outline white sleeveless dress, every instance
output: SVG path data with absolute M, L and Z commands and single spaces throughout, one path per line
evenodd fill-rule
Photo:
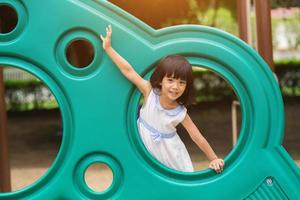
M 152 89 L 149 95 L 147 100 L 144 104 L 140 110 L 140 114 L 137 123 L 140 135 L 145 146 L 150 153 L 159 161 L 167 166 L 176 170 L 188 172 L 192 172 L 194 171 L 191 159 L 184 144 L 178 135 L 176 131 L 176 126 L 183 121 L 186 115 L 187 111 L 185 107 L 181 105 L 171 110 L 165 109 L 160 105 L 159 96 L 157 91 Z

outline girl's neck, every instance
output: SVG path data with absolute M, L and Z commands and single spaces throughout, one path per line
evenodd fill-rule
M 160 95 L 159 98 L 160 105 L 165 109 L 169 109 L 168 110 L 176 108 L 178 105 L 179 104 L 175 101 L 170 100 L 162 95 Z

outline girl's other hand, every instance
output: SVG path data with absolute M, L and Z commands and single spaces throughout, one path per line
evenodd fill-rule
M 111 47 L 111 42 L 112 28 L 110 24 L 107 28 L 106 26 L 106 35 L 104 38 L 101 34 L 100 37 L 103 43 L 102 44 L 104 50 L 106 50 Z
M 224 165 L 225 164 L 223 159 L 215 158 L 217 159 L 212 160 L 209 165 L 209 169 L 210 168 L 214 170 L 218 173 L 221 173 L 223 171 Z

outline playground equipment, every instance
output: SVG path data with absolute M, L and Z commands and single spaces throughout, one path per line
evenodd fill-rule
M 122 10 L 108 2 L 93 0 L 45 1 L 33 0 L 29 1 L 7 0 L 0 0 L 0 5 L 7 5 L 15 9 L 18 15 L 18 24 L 12 32 L 0 35 L 0 65 L 20 68 L 34 74 L 48 86 L 58 101 L 62 116 L 64 130 L 61 148 L 54 163 L 45 175 L 32 185 L 19 191 L 0 194 L 0 199 L 41 199 L 45 200 L 64 199 L 197 199 L 295 199 L 300 198 L 300 170 L 282 146 L 283 129 L 284 121 L 282 100 L 278 86 L 268 66 L 258 54 L 244 42 L 229 34 L 209 27 L 186 25 L 167 28 L 156 31 Z M 114 30 L 113 45 L 135 68 L 140 74 L 147 76 L 153 68 L 153 64 L 167 54 L 181 54 L 187 57 L 191 64 L 207 68 L 217 73 L 231 84 L 240 101 L 242 113 L 242 122 L 240 136 L 236 146 L 225 159 L 226 165 L 224 172 L 219 175 L 209 169 L 192 173 L 179 172 L 163 166 L 148 153 L 137 133 L 136 118 L 140 94 L 135 87 L 123 77 L 103 51 L 99 35 L 104 33 L 107 24 L 112 24 Z M 113 184 L 106 190 L 99 193 L 92 191 L 83 180 L 85 171 L 92 163 L 106 163 L 113 171 Z M 71 42 L 83 39 L 93 46 L 93 60 L 87 67 L 81 68 L 74 67 L 69 63 L 65 52 Z

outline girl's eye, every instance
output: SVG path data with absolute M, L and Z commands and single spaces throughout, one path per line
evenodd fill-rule
M 181 83 L 183 85 L 187 83 L 184 81 L 180 81 L 180 85 Z
M 170 82 L 174 80 L 171 78 L 166 79 Z

